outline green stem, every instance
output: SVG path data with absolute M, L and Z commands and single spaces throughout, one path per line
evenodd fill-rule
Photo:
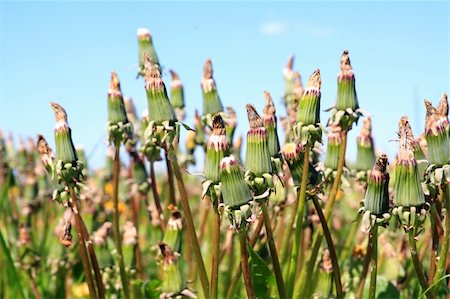
M 122 244 L 121 235 L 119 227 L 118 191 L 119 187 L 120 161 L 120 143 L 115 143 L 115 151 L 113 169 L 113 201 L 114 205 L 113 220 L 113 227 L 116 246 L 116 250 L 118 255 L 121 280 L 125 299 L 126 298 L 130 298 L 130 294 L 129 289 L 127 275 L 125 270 L 124 257 L 123 259 Z
M 256 298 L 252 284 L 251 278 L 248 261 L 249 257 L 248 250 L 247 251 L 246 231 L 245 227 L 244 227 L 241 232 L 238 233 L 240 241 L 241 255 L 241 266 L 244 283 L 248 299 L 254 299 Z
M 269 247 L 274 272 L 277 284 L 278 291 L 279 297 L 283 299 L 287 298 L 282 273 L 274 240 L 273 235 L 271 224 L 269 216 L 267 209 L 266 203 L 262 200 L 260 205 L 263 213 L 263 217 L 266 231 L 267 235 L 267 240 Z
M 169 201 L 172 205 L 176 205 L 175 191 L 174 186 L 173 173 L 168 156 L 168 153 L 165 151 L 164 150 L 168 177 L 169 197 L 170 195 Z
M 306 198 L 306 192 L 308 180 L 309 161 L 310 151 L 311 146 L 308 143 L 305 148 L 301 183 L 298 204 L 298 208 L 296 212 L 297 216 L 296 225 L 295 236 L 289 266 L 289 274 L 288 279 L 287 290 L 289 298 L 293 297 L 292 296 L 297 272 L 298 256 L 302 242 L 303 223 L 305 206 Z
M 304 267 L 300 277 L 296 282 L 294 289 L 294 298 L 305 297 L 305 292 L 307 293 L 310 291 L 312 275 L 322 241 L 323 233 L 320 228 L 317 232 L 309 259 L 306 267 Z M 336 174 L 325 209 L 324 215 L 327 222 L 329 220 L 336 198 L 340 185 L 343 171 L 345 163 L 345 158 L 347 143 L 347 137 L 348 131 L 342 131 L 342 139 L 340 151 L 339 156 L 338 166 Z
M 364 258 L 363 264 L 363 268 L 360 274 L 357 291 L 356 292 L 355 298 L 357 299 L 361 299 L 362 297 L 365 284 L 366 278 L 370 264 L 372 253 L 372 239 L 373 235 L 369 233 L 369 238 L 367 246 L 366 254 Z
M 186 190 L 179 166 L 177 160 L 173 146 L 171 146 L 169 152 L 169 157 L 178 186 L 180 196 L 181 206 L 184 214 L 184 218 L 186 225 L 186 229 L 188 237 L 190 241 L 193 253 L 198 269 L 198 273 L 201 283 L 204 295 L 208 299 L 210 295 L 210 291 L 207 273 L 202 257 L 200 247 L 197 236 L 195 232 L 195 228 L 192 215 L 189 204 Z
M 433 282 L 435 274 L 436 274 L 436 260 L 437 252 L 439 245 L 439 237 L 437 227 L 436 219 L 439 217 L 437 213 L 436 206 L 435 202 L 432 202 L 431 205 L 430 214 L 431 212 L 430 219 L 431 229 L 432 241 L 432 245 L 430 259 L 430 264 L 429 268 L 428 281 Z
M 439 262 L 437 266 L 436 274 L 433 281 L 433 284 L 440 280 L 441 277 L 444 276 L 446 269 L 446 264 L 449 246 L 450 240 L 450 186 L 445 186 L 447 187 L 441 188 L 441 191 L 444 195 L 443 202 L 445 205 L 446 213 L 445 226 L 445 234 L 441 250 L 439 257 Z M 435 284 L 436 292 L 440 284 Z
M 214 215 L 213 238 L 213 242 L 212 247 L 213 247 L 211 267 L 211 286 L 210 288 L 211 292 L 210 299 L 217 299 L 218 289 L 219 264 L 220 242 L 220 214 L 216 211 L 214 211 Z
M 336 290 L 337 298 L 343 298 L 343 293 L 341 279 L 340 270 L 337 256 L 336 252 L 328 225 L 321 208 L 317 200 L 316 196 L 312 196 L 312 200 L 319 217 L 321 224 L 327 243 L 329 252 L 330 252 L 330 256 L 333 266 L 333 274 L 334 272 Z
M 377 270 L 377 257 L 378 251 L 377 253 L 378 225 L 374 224 L 371 230 L 371 245 L 372 249 L 371 260 L 372 265 L 370 282 L 369 293 L 369 299 L 375 299 L 376 295 Z
M 421 263 L 419 259 L 416 241 L 415 238 L 415 229 L 410 229 L 408 233 L 410 249 L 411 256 L 415 271 L 423 291 L 427 290 L 428 286 L 428 283 L 423 271 Z

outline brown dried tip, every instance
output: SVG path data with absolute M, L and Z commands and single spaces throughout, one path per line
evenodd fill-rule
M 111 72 L 110 89 L 112 91 L 119 91 L 120 93 L 120 82 L 116 72 L 114 70 Z
M 441 116 L 448 117 L 449 111 L 448 101 L 448 97 L 447 93 L 444 93 L 441 97 L 441 98 L 438 105 L 436 109 L 439 116 Z
M 206 79 L 212 79 L 213 77 L 213 71 L 212 62 L 210 58 L 208 58 L 205 62 L 203 69 L 203 78 Z
M 154 63 L 154 62 L 148 53 L 144 53 L 143 57 L 144 63 L 145 82 L 155 78 L 161 78 L 161 75 L 160 70 L 157 64 Z
M 165 262 L 173 262 L 177 260 L 177 259 L 171 247 L 165 243 L 160 241 L 158 241 L 158 246 L 160 250 Z
M 307 87 L 314 87 L 320 89 L 321 87 L 321 82 L 320 69 L 316 69 L 310 77 L 308 81 Z
M 388 159 L 386 155 L 384 154 L 382 154 L 377 160 L 375 163 L 373 170 L 376 170 L 381 172 L 384 173 L 386 172 L 387 166 L 389 163 L 388 164 Z
M 263 122 L 261 118 L 252 104 L 246 104 L 247 115 L 248 117 L 250 128 L 254 128 L 263 127 Z
M 39 134 L 37 136 L 37 140 L 36 144 L 38 151 L 41 155 L 44 154 L 48 154 L 52 153 L 52 151 L 48 143 L 43 135 Z
M 58 104 L 54 102 L 50 102 L 50 106 L 52 107 L 55 117 L 57 123 L 58 122 L 62 121 L 67 122 L 67 115 L 63 107 Z
M 350 61 L 349 54 L 348 50 L 344 50 L 344 51 L 341 57 L 341 71 L 345 72 L 347 71 L 351 71 L 352 69 Z
M 426 110 L 426 117 L 429 117 L 435 114 L 436 113 L 436 109 L 434 108 L 430 100 L 425 99 L 424 102 Z
M 332 273 L 333 271 L 333 265 L 331 260 L 330 253 L 328 249 L 325 249 L 324 251 L 322 267 L 323 271 L 327 273 Z
M 413 150 L 414 138 L 411 127 L 407 116 L 402 116 L 399 122 L 399 129 L 398 133 L 399 139 L 399 147 L 398 160 L 414 160 Z
M 291 55 L 287 63 L 286 67 L 287 69 L 292 70 L 293 68 L 294 60 L 295 56 L 293 55 Z
M 173 81 L 174 80 L 180 80 L 180 77 L 179 76 L 174 70 L 170 69 L 169 71 L 171 75 Z
M 263 108 L 263 113 L 264 115 L 273 116 L 275 115 L 276 111 L 274 103 L 270 93 L 268 91 L 264 91 L 265 102 L 265 106 Z
M 363 125 L 360 132 L 359 136 L 369 137 L 371 136 L 372 128 L 371 118 L 369 117 L 365 117 L 363 121 Z
M 222 129 L 226 128 L 223 120 L 220 114 L 216 113 L 213 117 L 212 122 L 212 126 L 213 130 Z

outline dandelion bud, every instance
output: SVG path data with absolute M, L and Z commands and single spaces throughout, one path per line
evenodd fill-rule
M 364 119 L 363 126 L 357 138 L 357 152 L 356 169 L 362 171 L 366 171 L 371 169 L 374 164 L 376 159 L 374 150 L 372 134 L 372 128 L 371 119 L 372 118 L 368 117 Z
M 294 143 L 286 143 L 283 148 L 283 155 L 287 163 L 291 173 L 295 186 L 300 186 L 303 171 L 304 155 L 304 150 L 302 146 Z M 308 172 L 309 180 L 309 184 L 314 185 L 318 182 L 318 178 L 319 176 L 317 171 L 310 163 Z
M 299 108 L 297 112 L 297 121 L 303 123 L 303 125 L 314 125 L 320 122 L 320 103 L 321 93 L 320 89 L 321 87 L 321 83 L 320 70 L 316 69 L 309 79 L 307 86 L 303 91 L 300 97 L 299 102 Z
M 250 129 L 247 134 L 247 143 L 245 164 L 247 169 L 251 171 L 255 176 L 260 177 L 264 174 L 272 172 L 272 167 L 271 160 L 268 147 L 268 140 L 267 131 L 264 126 L 263 121 L 255 109 L 250 103 L 246 105 L 248 119 L 250 125 Z
M 324 163 L 324 167 L 335 170 L 338 168 L 339 155 L 342 141 L 342 131 L 340 126 L 333 123 L 330 127 L 330 132 L 328 136 L 328 139 L 326 155 Z
M 429 155 L 429 162 L 438 166 L 442 166 L 448 163 L 450 159 L 450 141 L 448 131 L 448 120 L 445 115 L 449 108 L 445 109 L 445 100 L 441 101 L 439 109 L 441 111 L 439 112 L 432 106 L 431 101 L 425 100 L 426 111 L 425 132 L 425 137 L 427 142 Z
M 277 157 L 280 151 L 280 146 L 277 131 L 277 120 L 275 106 L 273 102 L 272 98 L 269 92 L 265 91 L 264 93 L 265 99 L 265 105 L 263 109 L 263 113 L 262 118 L 264 123 L 264 127 L 265 127 L 267 131 L 268 143 L 269 155 L 272 157 Z
M 384 154 L 377 159 L 368 179 L 368 184 L 366 194 L 364 201 L 364 207 L 366 211 L 370 211 L 370 213 L 375 215 L 379 215 L 383 214 L 387 212 L 389 208 L 389 174 L 387 173 L 387 169 L 388 161 L 387 156 Z
M 56 160 L 59 160 L 63 162 L 63 164 L 68 163 L 74 163 L 77 159 L 76 151 L 72 139 L 71 134 L 71 130 L 68 124 L 67 119 L 67 115 L 63 107 L 56 103 L 50 101 L 50 104 L 55 114 L 56 124 L 54 132 L 55 137 L 56 151 Z
M 170 87 L 170 99 L 171 103 L 174 108 L 184 108 L 185 106 L 183 85 L 178 74 L 174 71 L 173 70 L 169 70 L 170 74 L 171 74 L 172 80 Z
M 354 111 L 359 108 L 359 106 L 355 86 L 355 78 L 350 61 L 348 50 L 345 50 L 341 57 L 341 71 L 338 77 L 338 93 L 336 102 L 336 106 L 335 106 L 337 110 L 345 110 L 349 108 Z
M 252 196 L 249 188 L 245 181 L 243 176 L 243 172 L 239 164 L 236 159 L 232 156 L 223 158 L 220 164 L 220 176 L 222 184 L 221 187 L 223 201 L 224 205 L 229 206 L 236 209 L 243 205 L 248 204 L 252 200 Z
M 120 86 L 120 82 L 118 77 L 115 71 L 112 71 L 110 85 L 108 93 L 108 121 L 112 124 L 124 123 L 122 124 L 128 123 L 128 121 L 122 94 Z
M 137 31 L 138 38 L 139 56 L 139 65 L 140 71 L 138 75 L 145 76 L 145 56 L 148 56 L 153 63 L 157 65 L 160 70 L 159 62 L 153 43 L 151 34 L 149 30 L 145 28 L 139 28 Z
M 172 297 L 173 295 L 180 294 L 185 288 L 185 283 L 182 276 L 179 266 L 177 254 L 173 250 L 170 246 L 162 242 L 158 242 L 158 246 L 160 250 L 162 261 L 161 260 L 162 274 L 162 278 L 161 291 L 168 297 Z
M 427 146 L 426 141 L 425 134 L 421 134 L 418 138 L 414 140 L 413 145 L 413 151 L 414 157 L 418 163 L 419 171 L 419 175 L 421 179 L 424 178 L 424 175 L 427 168 L 429 164 L 427 160 L 427 158 L 425 152 L 427 152 Z
M 212 63 L 211 59 L 207 59 L 204 65 L 203 70 L 203 77 L 201 81 L 201 85 L 203 96 L 203 116 L 210 114 L 211 115 L 215 113 L 223 111 L 223 107 L 217 91 L 215 80 L 213 78 L 213 70 Z
M 158 123 L 165 121 L 176 121 L 175 113 L 167 95 L 166 87 L 161 77 L 161 73 L 159 67 L 155 63 L 151 61 L 148 55 L 144 55 L 146 56 L 145 63 L 145 86 L 147 97 L 149 122 L 154 121 Z
M 215 114 L 213 118 L 212 125 L 212 133 L 209 138 L 207 146 L 206 158 L 205 167 L 205 175 L 206 179 L 210 180 L 216 183 L 220 181 L 219 168 L 219 164 L 228 148 L 228 143 L 225 130 L 225 126 L 222 118 L 219 114 Z
M 43 135 L 38 134 L 37 137 L 37 149 L 41 157 L 41 160 L 44 166 L 48 172 L 51 172 L 52 166 L 54 162 L 55 158 L 54 154 Z
M 181 216 L 181 214 L 178 210 L 176 206 L 170 204 L 168 208 L 171 213 L 171 215 L 167 223 L 167 227 L 164 235 L 163 242 L 168 245 L 176 252 L 180 252 L 181 246 L 181 239 L 182 235 L 183 223 Z
M 419 172 L 417 162 L 414 157 L 413 150 L 413 143 L 414 139 L 408 118 L 404 115 L 399 122 L 399 148 L 398 157 L 395 170 L 394 201 L 396 206 L 405 206 L 403 207 L 419 206 L 425 203 L 424 194 L 421 186 Z

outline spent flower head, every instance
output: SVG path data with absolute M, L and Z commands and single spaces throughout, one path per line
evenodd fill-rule
M 226 134 L 225 126 L 224 122 L 222 118 L 219 114 L 215 114 L 212 121 L 212 132 L 210 136 L 207 144 L 207 148 L 205 166 L 205 178 L 217 184 L 220 180 L 219 167 L 220 162 L 226 154 L 228 149 L 228 142 Z
M 139 28 L 137 31 L 138 40 L 139 54 L 139 71 L 138 75 L 145 77 L 145 56 L 148 56 L 151 61 L 160 69 L 160 65 L 153 43 L 152 36 L 149 30 L 145 28 Z
M 211 59 L 207 59 L 204 65 L 203 70 L 203 76 L 201 81 L 201 85 L 203 96 L 203 116 L 212 115 L 215 113 L 223 111 L 223 107 L 217 91 L 216 83 L 213 77 L 213 70 L 212 63 Z

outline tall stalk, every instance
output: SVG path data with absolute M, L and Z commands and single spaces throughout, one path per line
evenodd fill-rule
M 195 228 L 192 215 L 189 204 L 186 190 L 179 166 L 177 160 L 173 146 L 171 144 L 169 151 L 169 159 L 171 163 L 177 183 L 179 191 L 181 204 L 183 211 L 184 215 L 184 219 L 186 223 L 186 228 L 189 240 L 190 240 L 191 246 L 198 269 L 198 273 L 201 283 L 204 294 L 207 299 L 210 295 L 210 289 L 206 269 L 203 260 L 197 236 L 195 232 Z
M 248 299 L 254 299 L 256 298 L 253 287 L 252 283 L 251 278 L 248 262 L 249 257 L 247 247 L 246 234 L 246 230 L 244 227 L 241 232 L 238 233 L 239 238 L 240 242 L 241 260 L 241 266 L 244 283 Z
M 422 267 L 421 263 L 419 259 L 417 246 L 415 238 L 415 231 L 416 230 L 413 229 L 409 230 L 408 234 L 410 249 L 411 256 L 414 268 L 418 279 L 423 291 L 427 290 L 428 288 L 428 283 Z M 429 298 L 434 297 L 430 294 L 426 296 Z
M 310 274 L 314 272 L 314 267 L 316 262 L 323 236 L 323 232 L 320 228 L 316 234 L 311 253 L 308 260 L 306 267 L 304 267 L 300 277 L 295 285 L 293 295 L 294 298 L 305 297 L 305 292 L 309 292 L 311 285 L 311 280 L 313 276 Z M 344 166 L 345 164 L 345 158 L 347 142 L 347 137 L 348 131 L 344 130 L 342 133 L 342 141 L 339 156 L 338 166 L 336 174 L 330 193 L 328 200 L 325 206 L 324 215 L 327 223 L 330 217 L 331 212 L 335 202 L 337 193 L 339 189 Z
M 219 262 L 220 244 L 220 214 L 216 211 L 214 211 L 214 220 L 212 245 L 213 247 L 211 267 L 211 278 L 210 276 L 211 281 L 210 292 L 211 292 L 210 297 L 212 299 L 216 299 L 218 294 L 218 282 L 219 266 L 220 260 Z
M 355 296 L 356 299 L 361 299 L 363 294 L 366 278 L 369 268 L 371 260 L 372 252 L 372 241 L 373 235 L 369 233 L 369 238 L 366 251 L 366 254 L 364 258 L 362 271 L 361 271 L 358 284 L 357 290 Z
M 286 292 L 281 269 L 275 244 L 271 225 L 269 216 L 266 204 L 263 200 L 261 203 L 261 210 L 262 208 L 264 222 L 267 235 L 267 240 L 271 257 L 273 268 L 275 275 L 278 290 L 279 298 L 287 298 Z
M 115 151 L 113 167 L 113 202 L 114 206 L 113 221 L 113 227 L 116 246 L 116 250 L 118 255 L 119 263 L 120 274 L 124 295 L 125 298 L 130 298 L 130 294 L 129 289 L 128 282 L 123 255 L 122 246 L 122 237 L 120 232 L 119 223 L 118 193 L 119 185 L 120 163 L 120 143 L 116 141 L 115 147 Z
M 164 150 L 166 164 L 168 179 L 169 197 L 170 195 L 169 202 L 171 204 L 176 205 L 175 192 L 174 186 L 175 186 L 174 182 L 173 175 L 172 167 L 171 167 L 168 155 L 169 154 L 165 151 Z
M 309 161 L 310 151 L 311 146 L 308 143 L 305 148 L 303 165 L 301 183 L 299 194 L 298 204 L 298 208 L 296 212 L 297 216 L 296 224 L 295 237 L 292 250 L 289 266 L 288 287 L 287 286 L 289 299 L 291 298 L 294 290 L 294 285 L 297 272 L 298 254 L 301 249 L 303 226 L 304 211 L 306 203 L 306 191 L 308 180 Z
M 371 258 L 371 262 L 372 264 L 370 281 L 369 294 L 369 299 L 373 299 L 376 298 L 376 293 L 377 271 L 377 264 L 378 260 L 377 258 L 378 254 L 377 250 L 378 234 L 378 225 L 374 224 L 371 230 L 371 237 L 370 239 L 372 251 Z

